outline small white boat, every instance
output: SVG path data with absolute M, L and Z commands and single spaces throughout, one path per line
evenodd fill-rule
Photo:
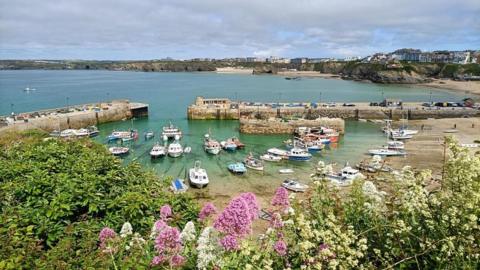
M 311 160 L 312 156 L 307 150 L 300 148 L 294 147 L 289 150 L 284 150 L 276 148 L 271 148 L 267 150 L 268 153 L 272 155 L 278 156 L 292 161 L 306 161 Z
M 282 186 L 283 187 L 289 190 L 297 192 L 305 192 L 309 187 L 308 185 L 300 183 L 296 180 L 290 179 L 288 179 L 283 181 Z
M 154 145 L 150 152 L 151 159 L 152 158 L 156 158 L 161 157 L 166 155 L 165 147 L 158 143 Z
M 393 132 L 390 134 L 390 138 L 392 138 L 394 140 L 401 140 L 412 139 L 413 137 L 413 135 L 404 133 L 405 132 Z
M 99 133 L 99 131 L 97 127 L 95 126 L 91 126 L 87 127 L 87 128 L 89 132 L 89 137 L 94 137 L 98 135 Z
M 388 141 L 386 146 L 383 148 L 386 148 L 394 150 L 401 150 L 405 149 L 405 144 L 403 142 L 399 141 Z
M 264 170 L 264 165 L 262 161 L 258 159 L 254 158 L 252 154 L 251 154 L 245 158 L 244 163 L 247 168 L 249 168 L 253 170 L 262 171 Z
M 278 162 L 282 160 L 282 157 L 274 155 L 267 153 L 265 154 L 260 156 L 260 159 L 265 161 L 274 162 Z
M 209 183 L 209 179 L 207 173 L 205 169 L 201 168 L 201 164 L 198 160 L 194 162 L 194 167 L 189 169 L 189 179 L 190 185 L 195 186 L 193 187 L 201 188 L 206 187 Z
M 367 152 L 371 155 L 388 156 L 404 156 L 407 154 L 406 152 L 402 150 L 398 150 L 388 149 L 383 148 L 381 149 L 372 149 Z
M 128 154 L 129 150 L 129 148 L 127 147 L 110 147 L 109 150 L 110 153 L 116 156 L 120 156 L 123 155 Z
M 221 149 L 221 145 L 215 140 L 211 138 L 209 134 L 205 134 L 204 137 L 204 148 L 207 153 L 215 155 L 219 154 L 219 153 Z
M 173 143 L 169 144 L 167 151 L 168 155 L 171 157 L 180 157 L 183 153 L 183 149 L 181 145 L 178 141 L 174 141 Z
M 271 148 L 267 150 L 267 153 L 271 155 L 287 159 L 288 157 L 288 151 L 276 148 Z
M 163 127 L 162 130 L 162 137 L 166 137 L 168 139 L 174 139 L 179 140 L 182 136 L 182 132 L 179 128 L 175 126 L 170 122 L 169 125 Z M 176 137 L 177 135 L 178 139 Z
M 278 170 L 280 174 L 290 174 L 294 173 L 294 170 L 289 168 L 282 168 L 284 169 L 280 169 Z
M 184 148 L 184 153 L 188 154 L 189 153 L 190 153 L 192 149 L 190 149 L 192 148 L 188 146 Z
M 36 89 L 35 88 L 25 87 L 24 90 L 25 92 L 36 91 Z
M 67 129 L 60 132 L 60 137 L 65 138 L 71 137 L 75 137 L 76 135 L 76 130 L 74 129 Z
M 359 170 L 353 168 L 348 165 L 347 164 L 340 172 L 336 174 L 328 174 L 324 177 L 329 180 L 339 185 L 347 185 L 351 184 L 353 180 L 358 178 L 362 179 L 366 177 L 358 171 Z
M 465 144 L 464 142 L 464 144 L 460 144 L 461 147 L 472 148 L 476 148 L 480 147 L 480 144 L 476 143 Z
M 80 137 L 89 137 L 90 135 L 90 131 L 88 129 L 82 128 L 83 129 L 74 130 L 74 132 L 75 136 Z
M 447 129 L 449 130 L 445 130 L 442 132 L 447 133 L 458 133 L 458 130 L 456 129 Z
M 153 131 L 148 131 L 144 133 L 145 140 L 147 140 L 153 138 L 155 134 L 154 133 Z

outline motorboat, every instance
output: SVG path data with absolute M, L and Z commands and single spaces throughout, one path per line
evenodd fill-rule
M 362 179 L 366 177 L 358 171 L 360 170 L 358 170 L 353 168 L 347 164 L 341 171 L 336 174 L 327 174 L 326 173 L 325 178 L 337 184 L 342 185 L 347 185 L 351 184 L 353 180 L 358 178 Z
M 171 189 L 175 194 L 180 193 L 186 192 L 188 190 L 188 186 L 185 184 L 183 179 L 177 178 L 171 182 Z
M 381 149 L 374 149 L 368 150 L 368 152 L 370 155 L 389 156 L 405 156 L 407 153 L 403 150 L 399 150 L 387 149 L 383 148 Z
M 264 169 L 264 165 L 262 161 L 258 159 L 254 158 L 255 157 L 251 154 L 245 158 L 244 163 L 246 167 L 252 169 L 252 170 L 263 171 Z
M 284 169 L 280 169 L 277 171 L 281 174 L 290 174 L 294 173 L 294 170 L 289 168 L 282 168 Z
M 295 147 L 289 150 L 287 155 L 289 160 L 294 161 L 307 161 L 311 159 L 312 157 L 312 155 L 307 151 L 304 149 Z
M 194 167 L 189 169 L 189 179 L 190 185 L 195 186 L 193 187 L 201 188 L 206 187 L 209 183 L 209 179 L 207 173 L 205 169 L 201 168 L 201 164 L 198 160 L 194 162 Z
M 133 130 L 132 130 L 130 134 L 131 135 L 127 137 L 123 137 L 121 138 L 122 142 L 126 142 L 130 141 L 135 140 L 138 138 L 138 132 Z
M 236 174 L 243 174 L 247 172 L 247 169 L 243 163 L 239 162 L 235 163 L 233 163 L 228 165 L 228 170 L 233 173 Z
M 89 132 L 89 137 L 94 137 L 98 135 L 99 135 L 99 129 L 95 126 L 91 126 L 87 127 L 87 128 Z
M 237 137 L 233 137 L 229 139 L 233 140 L 231 141 L 236 144 L 238 150 L 239 149 L 243 149 L 245 147 L 245 143 L 244 145 Z
M 148 140 L 154 137 L 154 135 L 155 135 L 153 131 L 148 131 L 146 132 L 145 132 L 144 136 L 145 140 Z
M 64 138 L 75 137 L 76 137 L 76 132 L 78 132 L 74 129 L 67 129 L 60 132 L 60 137 Z
M 402 133 L 404 132 L 391 132 L 390 134 L 390 138 L 394 140 L 403 140 L 412 139 L 413 137 L 413 135 Z
M 76 137 L 89 137 L 90 135 L 90 131 L 88 129 L 82 128 L 83 129 L 74 130 L 74 133 Z
M 292 179 L 288 179 L 283 181 L 282 186 L 283 187 L 289 190 L 296 192 L 305 192 L 309 187 L 308 185 L 300 183 L 296 180 Z
M 129 153 L 129 148 L 127 147 L 110 147 L 109 150 L 110 153 L 116 156 L 118 156 L 125 155 Z
M 270 156 L 271 155 L 282 158 L 283 159 L 288 159 L 288 151 L 277 148 L 271 148 L 267 150 L 267 152 Z
M 177 140 L 168 145 L 167 152 L 170 157 L 180 157 L 183 153 L 183 149 L 180 143 Z
M 385 172 L 389 172 L 393 170 L 390 166 L 386 165 L 384 161 L 383 162 L 381 157 L 382 156 L 374 155 L 370 161 L 363 161 L 356 165 L 356 168 L 360 170 L 366 171 L 371 173 L 375 173 L 380 171 Z
M 219 153 L 221 149 L 221 145 L 215 140 L 211 138 L 209 134 L 205 134 L 204 137 L 204 148 L 206 152 L 214 155 L 220 154 Z
M 221 141 L 220 144 L 224 150 L 229 151 L 235 151 L 237 148 L 237 144 L 230 138 L 225 141 Z
M 401 150 L 405 149 L 405 144 L 403 142 L 399 141 L 388 141 L 386 146 L 385 147 L 385 148 L 395 150 Z
M 136 131 L 132 130 L 128 131 L 114 131 L 107 137 L 108 141 L 115 141 L 120 139 L 124 139 L 128 140 L 129 138 L 133 138 L 136 133 Z
M 265 154 L 260 156 L 260 159 L 265 161 L 274 162 L 278 162 L 282 160 L 282 157 L 274 155 L 267 153 Z
M 174 126 L 170 121 L 169 125 L 163 127 L 162 130 L 162 137 L 164 136 L 168 139 L 175 139 L 176 135 L 179 138 L 175 140 L 177 140 L 181 139 L 182 135 L 182 132 L 178 127 Z
M 165 146 L 161 145 L 158 143 L 156 143 L 151 150 L 150 153 L 151 158 L 155 158 L 162 157 L 166 155 L 166 151 Z
M 290 140 L 285 141 L 287 149 L 288 148 L 293 148 L 294 146 L 298 146 L 301 148 L 305 148 L 311 153 L 316 153 L 320 151 L 324 148 L 324 144 L 319 140 L 318 139 L 313 141 L 303 141 L 302 139 L 296 138 L 293 140 L 294 141 Z

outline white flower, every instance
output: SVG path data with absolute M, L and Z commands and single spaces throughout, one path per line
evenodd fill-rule
M 129 235 L 133 234 L 133 231 L 132 226 L 129 222 L 125 222 L 122 227 L 120 232 L 120 236 L 123 238 L 124 238 Z
M 195 227 L 193 222 L 191 221 L 190 221 L 186 223 L 186 224 L 180 235 L 180 237 L 183 243 L 194 240 L 196 236 L 195 233 Z
M 198 254 L 197 261 L 197 269 L 207 269 L 211 263 L 221 267 L 222 263 L 220 259 L 222 254 L 221 255 L 221 250 L 218 244 L 218 238 L 215 234 L 215 230 L 211 227 L 206 227 L 202 232 L 199 237 L 197 241 L 197 250 Z

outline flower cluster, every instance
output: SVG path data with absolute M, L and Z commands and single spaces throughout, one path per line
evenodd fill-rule
M 282 240 L 277 240 L 279 241 L 276 241 L 273 247 L 276 253 L 281 256 L 285 256 L 287 253 L 287 247 L 286 243 Z
M 167 205 L 163 205 L 160 210 L 160 216 L 162 220 L 166 220 L 170 217 L 172 216 L 172 210 L 170 205 L 166 204 Z
M 281 187 L 277 188 L 274 196 L 271 203 L 272 203 L 273 206 L 278 206 L 282 208 L 282 209 L 286 209 L 290 205 L 288 197 L 288 192 L 284 187 Z
M 227 235 L 221 239 L 220 242 L 220 243 L 222 246 L 226 251 L 230 251 L 237 250 L 239 247 L 237 240 L 234 236 L 230 235 Z
M 104 249 L 104 250 L 108 249 L 108 244 L 109 240 L 114 239 L 117 235 L 114 230 L 108 227 L 104 227 L 100 232 L 99 234 L 100 248 Z
M 181 238 L 182 243 L 189 242 L 195 240 L 196 237 L 195 232 L 195 226 L 193 222 L 191 221 L 190 221 L 186 223 L 186 224 L 180 235 L 180 240 Z
M 217 213 L 217 209 L 216 208 L 211 202 L 207 202 L 203 207 L 200 212 L 199 215 L 199 220 L 202 221 L 203 221 L 209 217 L 216 214 Z
M 216 237 L 214 228 L 210 227 L 206 227 L 202 232 L 199 237 L 197 241 L 197 246 L 196 251 L 198 252 L 197 259 L 197 269 L 207 269 L 211 265 L 213 265 L 221 267 L 222 262 L 221 261 L 221 257 L 222 253 L 218 244 L 218 238 Z
M 225 234 L 230 235 L 237 237 L 243 237 L 247 235 L 251 232 L 251 226 L 253 221 L 258 215 L 258 204 L 255 196 L 251 193 L 244 193 L 239 196 L 231 200 L 229 204 L 217 218 L 214 223 L 214 228 L 221 232 Z

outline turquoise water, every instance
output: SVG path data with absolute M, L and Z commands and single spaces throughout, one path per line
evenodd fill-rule
M 270 147 L 280 147 L 288 135 L 267 136 L 238 134 L 238 121 L 186 121 L 186 108 L 199 95 L 207 97 L 224 97 L 249 101 L 318 101 L 321 95 L 321 101 L 349 102 L 364 101 L 380 101 L 382 97 L 397 98 L 407 101 L 429 101 L 431 91 L 433 100 L 457 100 L 463 97 L 452 92 L 394 85 L 380 85 L 332 79 L 308 78 L 297 81 L 289 81 L 279 76 L 260 76 L 206 73 L 154 73 L 98 71 L 0 71 L 0 115 L 9 114 L 12 109 L 16 112 L 22 112 L 113 99 L 128 99 L 149 104 L 149 118 L 133 120 L 133 127 L 141 132 L 139 140 L 130 144 L 132 150 L 125 162 L 136 160 L 149 169 L 155 170 L 159 175 L 184 176 L 186 168 L 191 167 L 196 159 L 201 160 L 211 179 L 210 194 L 216 196 L 242 191 L 270 192 L 286 177 L 278 174 L 278 168 L 292 167 L 296 172 L 296 176 L 307 181 L 309 175 L 319 160 L 336 163 L 341 165 L 347 161 L 353 163 L 364 157 L 364 153 L 370 148 L 381 145 L 385 140 L 375 124 L 348 121 L 346 125 L 346 134 L 337 145 L 318 154 L 309 162 L 286 162 L 278 164 L 268 163 L 264 174 L 250 171 L 244 176 L 233 176 L 225 169 L 229 163 L 242 160 L 250 152 L 260 154 Z M 185 134 L 181 145 L 192 147 L 192 153 L 176 159 L 166 157 L 152 162 L 148 154 L 155 141 L 159 139 L 159 130 L 170 120 L 181 128 Z M 219 156 L 209 156 L 202 150 L 203 136 L 209 130 L 214 138 L 221 140 L 237 135 L 246 145 L 246 149 L 233 153 L 222 152 Z M 95 139 L 106 144 L 105 137 L 114 129 L 129 129 L 132 125 L 131 121 L 104 124 L 100 126 L 101 135 Z M 148 142 L 143 139 L 144 130 L 156 130 L 156 137 Z M 26 93 L 22 90 L 27 86 L 38 90 L 34 92 Z

